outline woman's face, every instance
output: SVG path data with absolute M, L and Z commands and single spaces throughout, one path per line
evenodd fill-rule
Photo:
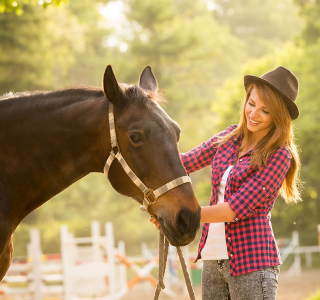
M 257 92 L 256 87 L 253 87 L 248 100 L 245 107 L 245 114 L 247 121 L 247 127 L 250 132 L 252 132 L 254 137 L 260 139 L 264 137 L 270 130 L 274 122 L 268 108 L 259 96 Z

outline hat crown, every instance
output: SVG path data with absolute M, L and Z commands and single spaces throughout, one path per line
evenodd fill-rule
M 278 66 L 277 68 L 262 75 L 261 78 L 269 82 L 270 83 L 289 98 L 290 100 L 295 101 L 297 97 L 299 88 L 299 83 L 296 77 L 291 71 L 286 68 L 282 66 Z

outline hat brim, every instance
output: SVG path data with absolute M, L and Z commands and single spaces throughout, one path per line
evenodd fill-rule
M 256 76 L 250 75 L 245 75 L 244 78 L 244 86 L 246 90 L 249 85 L 253 83 L 263 83 L 274 89 L 281 95 L 285 102 L 287 106 L 292 120 L 294 120 L 298 118 L 299 116 L 299 111 L 297 106 L 294 101 L 293 101 L 276 87 L 269 82 L 268 81 Z

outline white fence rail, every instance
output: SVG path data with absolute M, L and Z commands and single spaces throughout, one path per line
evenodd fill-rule
M 284 262 L 288 260 L 289 256 L 293 254 L 294 256 L 293 264 L 291 266 L 285 273 L 287 274 L 285 275 L 297 275 L 301 274 L 301 254 L 305 254 L 306 262 L 306 267 L 311 269 L 312 265 L 312 253 L 316 253 L 319 252 L 320 254 L 320 245 L 318 246 L 300 246 L 299 243 L 299 235 L 297 231 L 292 232 L 292 238 L 288 244 L 280 248 L 280 252 L 283 264 Z

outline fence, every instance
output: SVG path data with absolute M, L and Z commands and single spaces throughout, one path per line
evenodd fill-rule
M 105 236 L 100 236 L 100 223 L 93 221 L 91 225 L 91 236 L 78 238 L 68 231 L 67 226 L 62 226 L 60 231 L 61 245 L 61 254 L 42 255 L 40 241 L 40 233 L 38 229 L 30 229 L 30 242 L 28 246 L 28 258 L 13 263 L 0 285 L 0 299 L 9 299 L 40 300 L 44 299 L 87 300 L 91 299 L 102 300 L 117 300 L 126 294 L 134 285 L 143 280 L 150 283 L 154 288 L 157 284 L 157 280 L 151 275 L 152 270 L 157 268 L 158 262 L 157 254 L 147 248 L 146 244 L 142 244 L 142 255 L 131 257 L 126 256 L 124 243 L 121 241 L 115 246 L 112 223 L 105 223 Z M 298 275 L 301 271 L 301 254 L 305 254 L 307 268 L 312 266 L 312 253 L 320 252 L 320 224 L 318 228 L 319 238 L 319 246 L 313 246 L 303 247 L 299 245 L 299 237 L 298 232 L 292 232 L 292 239 L 277 240 L 283 262 L 290 261 L 289 257 L 293 258 L 293 262 L 288 271 L 281 273 L 289 275 Z M 165 282 L 166 288 L 163 292 L 175 300 L 178 296 L 173 292 L 173 287 L 183 288 L 183 293 L 188 294 L 183 281 L 178 275 L 179 268 L 174 247 L 170 247 Z M 192 267 L 191 276 L 194 284 L 200 284 L 202 262 L 191 264 L 196 255 L 188 253 L 188 247 L 183 248 L 185 260 L 191 262 L 186 266 Z M 127 274 L 128 268 L 136 275 L 128 281 Z
M 155 287 L 158 280 L 151 275 L 151 271 L 158 267 L 158 256 L 147 248 L 146 244 L 142 244 L 142 255 L 133 257 L 126 257 L 124 242 L 120 240 L 116 248 L 113 233 L 113 226 L 111 222 L 105 223 L 105 236 L 100 236 L 100 223 L 94 220 L 91 224 L 91 237 L 76 237 L 68 231 L 67 226 L 62 226 L 60 231 L 61 247 L 61 255 L 42 255 L 39 230 L 34 228 L 30 232 L 30 242 L 28 246 L 28 258 L 12 264 L 0 287 L 0 299 L 10 299 L 39 300 L 46 299 L 87 300 L 91 299 L 104 300 L 116 300 L 122 297 L 138 282 L 144 280 L 150 283 Z M 166 288 L 163 292 L 172 298 L 177 298 L 176 294 L 171 290 L 174 274 L 168 270 L 165 280 Z M 134 278 L 128 281 L 127 274 L 129 268 L 136 274 Z M 169 252 L 173 255 L 174 249 Z
M 290 255 L 294 254 L 294 259 L 293 263 L 289 269 L 284 273 L 287 275 L 297 275 L 301 274 L 301 254 L 305 254 L 306 260 L 306 267 L 311 269 L 312 265 L 312 253 L 320 252 L 320 246 L 299 246 L 299 233 L 296 231 L 294 231 L 291 238 L 288 243 L 284 243 L 283 247 L 279 247 L 282 260 L 283 264 L 288 260 Z M 278 240 L 278 244 L 282 245 L 280 244 L 284 241 Z M 320 229 L 318 224 L 318 233 Z

